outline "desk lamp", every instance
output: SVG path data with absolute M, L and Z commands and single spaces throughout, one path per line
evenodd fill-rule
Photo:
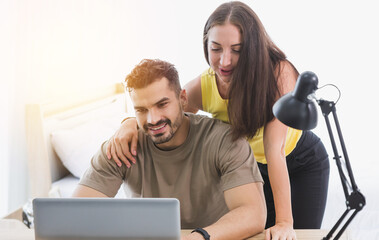
M 318 77 L 312 72 L 308 71 L 303 73 L 298 77 L 294 90 L 281 97 L 273 106 L 273 115 L 284 124 L 290 127 L 302 130 L 310 130 L 316 127 L 317 123 L 317 111 L 316 102 L 320 107 L 326 122 L 328 131 L 334 154 L 334 158 L 336 162 L 346 201 L 346 210 L 339 219 L 323 240 L 327 240 L 331 238 L 339 226 L 350 211 L 355 210 L 338 232 L 334 239 L 339 239 L 342 234 L 356 215 L 365 205 L 365 198 L 358 188 L 355 181 L 346 149 L 336 112 L 335 102 L 316 98 L 315 93 L 318 88 Z M 341 162 L 341 157 L 338 153 L 329 118 L 329 113 L 332 113 L 342 150 L 349 179 L 347 179 L 342 168 Z

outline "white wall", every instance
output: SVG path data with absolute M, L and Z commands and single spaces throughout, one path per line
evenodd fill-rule
M 2 113 L 2 117 L 0 119 L 0 127 L 1 131 L 0 138 L 0 216 L 6 213 L 8 209 L 8 190 L 9 184 L 8 186 L 9 170 L 9 155 L 8 153 L 9 143 L 7 138 L 9 134 L 8 133 L 9 120 L 8 116 L 9 114 L 8 93 L 6 87 L 1 83 L 0 94 L 0 108 Z M 0 78 L 4 78 L 5 74 L 0 74 Z
M 137 1 L 107 0 L 4 0 L 0 6 L 2 33 L 9 37 L 1 47 L 5 52 L 7 66 L 6 77 L 2 76 L 1 93 L 6 93 L 9 104 L 4 104 L 2 97 L 1 112 L 7 113 L 8 119 L 1 119 L 1 149 L 2 155 L 1 170 L 9 168 L 9 190 L 8 200 L 2 200 L 0 210 L 9 202 L 8 209 L 16 208 L 26 201 L 28 194 L 24 121 L 24 104 L 37 98 L 48 98 L 74 90 L 81 91 L 86 88 L 99 86 L 122 81 L 128 72 L 143 58 L 161 58 L 177 65 L 183 84 L 200 74 L 207 66 L 203 56 L 202 43 L 202 30 L 208 16 L 222 1 L 188 1 L 182 2 L 171 0 L 158 1 L 148 0 Z M 378 116 L 376 92 L 378 77 L 375 70 L 378 64 L 379 48 L 378 17 L 375 1 L 364 0 L 360 1 L 264 1 L 245 1 L 255 10 L 272 38 L 301 72 L 308 70 L 314 71 L 319 76 L 320 86 L 329 83 L 337 84 L 343 94 L 337 106 L 338 114 L 352 164 L 355 171 L 365 171 L 375 164 L 378 168 L 377 158 L 374 151 L 379 133 L 376 121 Z M 328 137 L 323 119 L 321 117 L 316 131 L 324 141 L 331 155 Z M 356 179 L 363 191 L 364 185 L 359 183 L 373 181 L 373 179 Z M 337 97 L 333 91 L 324 97 L 332 100 Z M 7 189 L 3 186 L 0 190 L 1 197 Z M 0 175 L 1 181 L 5 181 L 6 175 Z M 335 167 L 332 161 L 332 172 Z
M 0 216 L 4 215 L 8 210 L 9 172 L 10 157 L 9 152 L 9 134 L 10 112 L 10 96 L 9 91 L 10 85 L 7 80 L 13 78 L 13 71 L 9 68 L 15 64 L 8 64 L 13 61 L 12 55 L 12 50 L 13 48 L 11 38 L 7 36 L 12 32 L 11 27 L 13 25 L 11 13 L 0 11 L 0 30 L 1 34 L 0 41 L 0 51 L 2 56 L 0 58 L 0 111 L 2 116 L 0 118 Z M 7 1 L 8 2 L 0 2 L 0 9 L 11 9 L 11 3 Z

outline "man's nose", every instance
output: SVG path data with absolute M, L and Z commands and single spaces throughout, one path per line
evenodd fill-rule
M 147 122 L 150 124 L 154 125 L 158 123 L 161 119 L 161 117 L 159 113 L 160 112 L 154 109 L 150 109 L 152 110 L 149 110 L 147 118 Z

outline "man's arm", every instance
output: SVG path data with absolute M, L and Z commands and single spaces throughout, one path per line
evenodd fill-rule
M 101 192 L 89 187 L 82 185 L 78 185 L 75 190 L 72 196 L 73 197 L 109 197 L 107 196 Z
M 79 183 L 73 193 L 72 197 L 114 197 L 117 193 L 124 179 L 126 179 L 126 168 L 127 170 L 126 164 L 119 168 L 114 161 L 108 161 L 105 153 L 108 142 L 104 142 L 98 152 L 92 157 L 90 167 L 86 171 L 81 178 Z
M 239 186 L 225 191 L 224 195 L 226 203 L 230 211 L 222 217 L 215 223 L 209 226 L 204 228 L 209 234 L 212 240 L 235 239 L 244 239 L 254 235 L 263 231 L 266 220 L 266 207 L 263 189 L 263 185 L 260 181 L 256 183 L 251 183 Z M 183 238 L 186 240 L 204 240 L 203 236 L 198 233 L 193 233 Z

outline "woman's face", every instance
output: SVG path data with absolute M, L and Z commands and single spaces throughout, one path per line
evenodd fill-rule
M 208 50 L 209 62 L 211 67 L 215 72 L 219 80 L 229 83 L 233 72 L 236 66 L 238 61 L 242 43 L 241 42 L 241 35 L 239 29 L 234 25 L 227 23 L 223 25 L 217 25 L 211 28 L 208 32 Z

